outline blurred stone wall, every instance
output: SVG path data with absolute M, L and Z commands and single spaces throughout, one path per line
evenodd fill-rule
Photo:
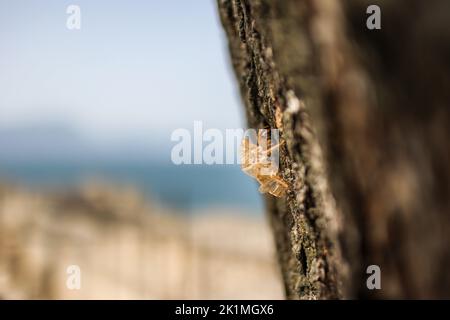
M 261 299 L 283 298 L 283 287 L 279 278 L 271 236 L 264 221 L 217 210 L 197 217 L 189 218 L 147 203 L 133 190 L 90 185 L 77 191 L 40 194 L 4 187 L 0 191 L 0 298 L 33 299 L 37 298 L 52 299 Z M 81 286 L 79 290 L 69 290 L 66 285 L 69 275 L 65 272 L 69 265 L 79 265 L 81 273 Z

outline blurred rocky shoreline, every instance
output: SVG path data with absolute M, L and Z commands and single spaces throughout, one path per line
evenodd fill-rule
M 0 185 L 0 298 L 8 299 L 283 299 L 283 292 L 270 231 L 264 219 L 238 213 L 228 209 L 212 208 L 199 215 L 187 216 L 149 201 L 133 188 L 90 183 L 73 190 L 33 191 L 10 185 Z M 81 273 L 81 286 L 79 290 L 70 290 L 66 284 L 68 278 L 67 267 L 73 265 L 79 266 Z

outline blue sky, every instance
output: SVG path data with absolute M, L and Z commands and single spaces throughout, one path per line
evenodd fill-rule
M 183 206 L 200 199 L 204 204 L 225 203 L 261 209 L 261 203 L 253 180 L 243 174 L 237 166 L 230 168 L 213 168 L 175 167 L 170 161 L 171 148 L 175 143 L 170 140 L 172 131 L 178 128 L 193 129 L 194 120 L 203 120 L 203 128 L 238 128 L 243 126 L 243 113 L 234 77 L 230 68 L 226 42 L 216 10 L 215 0 L 25 0 L 0 0 L 0 173 L 9 179 L 39 183 L 77 179 L 85 174 L 102 173 L 116 179 L 130 180 L 144 190 L 150 189 L 152 194 L 184 199 Z M 78 5 L 81 9 L 81 30 L 71 31 L 66 28 L 68 5 Z M 122 167 L 101 166 L 112 161 L 132 163 Z M 133 166 L 135 160 L 143 162 L 143 166 Z M 78 167 L 71 162 L 84 164 Z
M 216 10 L 215 0 L 176 1 L 108 0 L 83 1 L 39 0 L 0 0 L 0 86 L 2 90 L 0 97 L 0 130 L 38 126 L 63 126 L 71 129 L 93 143 L 103 146 L 130 141 L 139 141 L 153 148 L 170 142 L 170 132 L 178 127 L 192 128 L 193 120 L 204 120 L 205 127 L 235 128 L 243 125 L 241 109 L 233 74 L 230 69 L 225 39 Z M 71 31 L 66 28 L 66 7 L 72 4 L 79 5 L 81 9 L 81 31 Z

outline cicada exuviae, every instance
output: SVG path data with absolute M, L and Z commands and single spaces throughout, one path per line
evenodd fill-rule
M 270 136 L 268 135 L 269 129 L 263 129 L 258 131 L 256 140 L 256 144 L 251 141 L 250 137 L 246 136 L 242 142 L 242 152 L 241 156 L 242 170 L 247 174 L 253 177 L 259 182 L 260 186 L 259 191 L 262 193 L 268 193 L 277 197 L 282 197 L 286 192 L 288 188 L 288 184 L 279 176 L 279 149 L 283 142 L 279 143 L 275 143 L 273 137 L 273 132 L 278 130 L 269 130 L 272 132 Z

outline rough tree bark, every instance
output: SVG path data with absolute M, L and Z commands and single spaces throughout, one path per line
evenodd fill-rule
M 265 197 L 275 236 L 287 297 L 292 299 L 335 298 L 450 298 L 450 148 L 447 141 L 450 134 L 450 2 L 446 0 L 426 1 L 304 0 L 218 0 L 220 16 L 228 38 L 232 61 L 246 109 L 249 126 L 279 128 L 286 143 L 280 153 L 281 175 L 290 185 L 287 197 L 280 199 Z M 382 15 L 382 30 L 366 29 L 366 7 L 371 4 L 380 5 Z M 381 268 L 381 290 L 368 290 L 366 268 L 374 264 Z

